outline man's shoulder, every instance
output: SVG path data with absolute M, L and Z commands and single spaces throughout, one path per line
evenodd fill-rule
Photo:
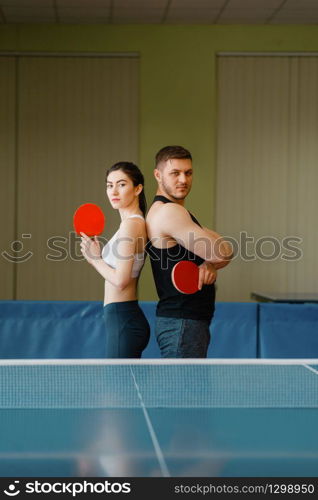
M 180 214 L 178 215 L 184 214 L 188 214 L 188 211 L 182 206 L 176 203 L 165 203 L 158 201 L 151 206 L 149 210 L 146 219 L 148 223 L 154 218 L 160 218 Z
M 152 212 L 149 211 L 149 215 L 146 221 L 148 235 L 150 238 L 157 237 L 164 238 L 173 236 L 178 228 L 187 227 L 191 219 L 188 211 L 182 206 L 175 203 L 161 203 L 159 207 L 154 207 Z

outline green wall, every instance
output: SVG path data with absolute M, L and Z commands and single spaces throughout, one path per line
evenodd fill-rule
M 198 217 L 204 226 L 213 227 L 216 153 L 216 53 L 221 52 L 297 52 L 318 51 L 318 26 L 226 26 L 186 25 L 182 26 L 132 25 L 105 26 L 101 25 L 8 25 L 0 27 L 0 51 L 75 52 L 139 52 L 141 65 L 140 84 L 140 110 L 139 161 L 147 182 L 146 191 L 150 201 L 156 188 L 152 173 L 154 164 L 153 157 L 159 148 L 168 144 L 181 144 L 191 150 L 194 160 L 194 184 L 187 205 Z M 157 300 L 148 263 L 141 279 L 140 300 Z

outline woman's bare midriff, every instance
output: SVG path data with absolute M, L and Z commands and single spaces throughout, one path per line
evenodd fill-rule
M 137 300 L 137 286 L 138 278 L 131 278 L 130 283 L 126 286 L 124 290 L 120 290 L 109 282 L 105 281 L 104 296 L 104 306 L 110 303 L 119 302 L 123 302 L 133 300 Z

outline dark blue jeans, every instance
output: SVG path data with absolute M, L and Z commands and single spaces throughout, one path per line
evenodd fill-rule
M 140 358 L 143 351 L 149 342 L 150 334 L 150 328 L 147 320 L 142 310 L 139 305 L 137 300 L 129 301 L 107 304 L 104 308 L 104 315 L 106 326 L 106 358 Z
M 161 357 L 166 358 L 206 358 L 208 348 L 210 341 L 209 321 L 177 318 L 156 317 L 156 328 L 155 332 L 157 340 L 161 353 Z

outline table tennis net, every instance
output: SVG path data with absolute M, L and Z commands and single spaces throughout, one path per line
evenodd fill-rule
M 318 408 L 318 360 L 184 360 L 6 360 L 0 361 L 0 408 L 44 408 L 84 408 L 162 408 Z

